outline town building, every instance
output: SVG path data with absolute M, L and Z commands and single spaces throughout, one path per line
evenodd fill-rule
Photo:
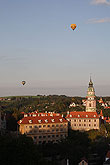
M 36 110 L 36 112 L 25 114 L 24 113 L 24 117 L 22 119 L 18 121 L 19 127 L 19 131 L 21 134 L 25 134 L 33 139 L 35 143 L 39 144 L 52 142 L 55 143 L 56 143 L 62 139 L 66 138 L 68 135 L 68 121 L 63 118 L 59 113 L 38 113 Z
M 95 92 L 91 78 L 90 79 L 90 80 L 87 92 L 86 103 L 86 111 L 77 111 L 69 112 L 68 110 L 66 118 L 68 121 L 70 125 L 70 128 L 73 130 L 82 130 L 87 131 L 93 129 L 99 129 L 100 125 L 100 116 L 97 114 L 96 109 L 96 99 Z

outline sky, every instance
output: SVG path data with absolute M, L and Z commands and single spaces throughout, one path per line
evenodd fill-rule
M 66 90 L 67 88 L 71 90 L 72 95 L 85 95 L 90 77 L 91 76 L 98 95 L 110 95 L 110 78 L 109 74 L 110 68 L 110 1 L 104 0 L 40 0 L 0 0 L 0 96 L 13 95 L 23 95 L 27 94 L 31 95 L 36 94 L 40 88 L 39 94 L 45 94 L 42 89 L 46 90 L 46 94 L 69 94 Z M 71 24 L 76 24 L 77 26 L 74 32 L 70 27 Z M 26 85 L 22 87 L 21 81 L 26 80 Z M 56 92 L 49 91 L 46 89 L 55 89 Z M 79 92 L 78 89 L 82 89 L 82 92 Z M 63 92 L 59 91 L 63 88 Z

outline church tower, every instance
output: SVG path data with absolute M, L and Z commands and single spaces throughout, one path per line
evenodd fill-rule
M 86 112 L 96 112 L 96 100 L 95 91 L 93 85 L 93 83 L 90 76 L 90 80 L 87 93 L 87 97 L 85 98 L 87 98 L 86 103 Z

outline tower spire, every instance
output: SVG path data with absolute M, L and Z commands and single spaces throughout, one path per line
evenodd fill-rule
M 89 87 L 93 87 L 93 83 L 91 78 L 91 74 L 90 76 Z

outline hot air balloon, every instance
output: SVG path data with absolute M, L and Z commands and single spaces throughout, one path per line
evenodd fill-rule
M 73 31 L 77 26 L 75 25 L 77 24 L 71 24 L 71 27 Z
M 26 83 L 26 81 L 22 81 L 22 85 L 25 85 Z

